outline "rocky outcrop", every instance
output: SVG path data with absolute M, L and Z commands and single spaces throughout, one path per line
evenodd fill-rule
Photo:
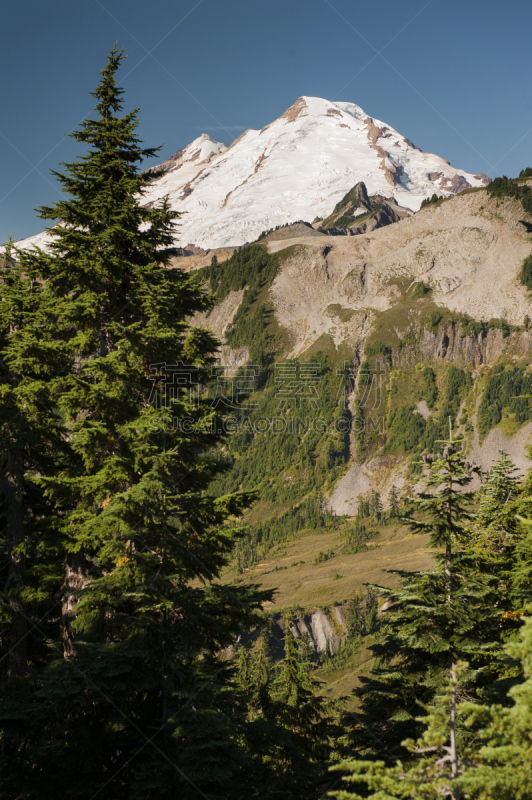
M 341 606 L 334 606 L 330 609 L 326 610 L 318 608 L 303 614 L 299 613 L 294 614 L 291 629 L 294 636 L 297 640 L 307 635 L 316 659 L 327 651 L 332 654 L 343 644 L 347 636 L 347 626 L 345 616 L 345 608 Z M 275 644 L 274 659 L 279 660 L 284 656 L 283 635 L 285 628 L 285 623 L 281 616 L 274 617 L 273 634 Z
M 439 189 L 456 194 L 473 186 L 462 176 L 457 173 L 451 177 L 445 176 L 443 172 L 429 172 L 428 175 L 429 180 L 438 185 Z M 475 176 L 476 180 L 482 180 L 485 186 L 490 183 L 490 179 L 483 175 Z
M 408 213 L 406 209 L 401 209 L 394 200 L 379 195 L 369 197 L 365 183 L 360 181 L 353 187 L 335 207 L 332 214 L 327 217 L 322 223 L 319 230 L 324 233 L 331 236 L 352 236 L 370 232 L 384 226 L 400 220 Z M 356 221 L 358 217 L 362 217 L 360 224 Z
M 281 119 L 285 119 L 289 122 L 293 122 L 299 118 L 299 117 L 304 115 L 307 108 L 307 104 L 304 97 L 301 97 L 296 100 L 294 104 L 287 109 L 281 116 Z
M 532 359 L 532 331 L 514 332 L 504 338 L 502 329 L 496 328 L 489 329 L 485 334 L 472 335 L 463 334 L 459 325 L 453 325 L 441 325 L 434 331 L 425 328 L 418 344 L 393 354 L 394 366 L 401 368 L 412 366 L 421 361 L 442 360 L 450 364 L 459 364 L 474 370 L 486 365 L 494 365 L 502 358 Z
M 354 224 L 348 227 L 334 227 L 325 232 L 327 235 L 334 236 L 344 235 L 347 236 L 354 236 L 368 233 L 377 229 L 394 223 L 400 221 L 402 217 L 390 206 L 384 204 L 381 208 L 377 208 L 371 216 L 359 224 Z

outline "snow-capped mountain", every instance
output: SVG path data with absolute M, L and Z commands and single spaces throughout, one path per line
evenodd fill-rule
M 485 185 L 490 179 L 454 168 L 443 158 L 422 151 L 389 125 L 374 119 L 353 103 L 336 103 L 313 97 L 300 97 L 283 115 L 259 131 L 247 130 L 228 147 L 204 134 L 163 163 L 165 174 L 154 182 L 143 198 L 143 202 L 152 205 L 168 194 L 172 209 L 186 213 L 180 221 L 178 240 L 181 245 L 192 243 L 205 249 L 242 244 L 256 239 L 262 231 L 289 222 L 327 216 L 351 187 L 361 180 L 365 183 L 369 195 L 383 195 L 412 210 L 418 210 L 423 199 L 435 193 L 447 196 L 467 188 Z M 25 241 L 22 246 L 44 243 L 45 237 L 41 234 Z

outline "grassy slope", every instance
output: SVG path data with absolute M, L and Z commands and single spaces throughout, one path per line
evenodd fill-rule
M 269 605 L 270 610 L 277 612 L 294 606 L 310 609 L 346 602 L 367 583 L 376 583 L 392 587 L 396 580 L 395 576 L 389 575 L 384 570 L 397 569 L 426 569 L 431 561 L 426 537 L 412 534 L 400 523 L 375 527 L 379 534 L 368 542 L 369 549 L 365 552 L 343 553 L 345 541 L 342 537 L 342 527 L 337 530 L 303 530 L 294 540 L 284 544 L 266 560 L 252 566 L 235 579 L 234 565 L 226 569 L 221 581 L 230 583 L 236 580 L 258 584 L 264 589 L 276 588 L 277 592 L 273 603 Z M 338 554 L 323 563 L 313 564 L 312 561 L 319 553 L 331 549 Z
M 398 578 L 390 570 L 421 570 L 429 568 L 432 562 L 427 536 L 412 534 L 407 527 L 398 523 L 375 526 L 377 534 L 367 545 L 376 549 L 355 553 L 341 553 L 345 546 L 341 526 L 337 531 L 325 530 L 303 531 L 292 541 L 284 545 L 266 561 L 254 565 L 237 577 L 234 563 L 222 575 L 222 583 L 240 582 L 257 584 L 261 588 L 277 590 L 273 602 L 267 605 L 266 611 L 277 614 L 284 609 L 296 607 L 311 613 L 316 607 L 324 610 L 333 605 L 343 605 L 368 583 L 392 587 L 398 584 Z M 318 668 L 315 675 L 325 682 L 324 690 L 331 697 L 347 697 L 358 684 L 359 675 L 369 673 L 373 657 L 367 646 L 376 639 L 374 635 L 362 639 L 355 651 L 345 658 L 333 659 L 330 664 Z M 313 560 L 319 553 L 331 549 L 337 553 L 336 557 L 314 565 Z M 346 708 L 356 708 L 356 700 L 351 697 Z

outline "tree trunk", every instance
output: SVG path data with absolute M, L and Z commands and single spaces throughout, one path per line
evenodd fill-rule
M 62 603 L 62 612 L 61 635 L 63 646 L 64 658 L 67 659 L 73 656 L 77 655 L 74 639 L 74 634 L 71 624 L 75 617 L 74 608 L 78 601 L 77 597 L 74 593 L 86 587 L 91 582 L 86 576 L 79 554 L 72 557 L 66 565 L 65 586 Z
M 449 541 L 446 546 L 445 561 L 446 591 L 447 589 L 447 603 L 451 603 L 452 583 L 452 546 Z
M 451 667 L 452 691 L 451 696 L 449 722 L 450 740 L 450 751 L 451 781 L 454 783 L 459 774 L 459 766 L 456 745 L 456 665 L 454 662 Z M 461 794 L 459 789 L 452 785 L 450 796 L 452 800 L 460 800 Z
M 447 602 L 451 603 L 452 585 L 452 542 L 451 538 L 452 524 L 452 511 L 451 502 L 449 497 L 447 508 L 447 521 L 448 529 L 445 559 L 445 569 L 447 592 Z M 453 487 L 452 476 L 450 476 L 448 482 L 448 487 L 449 495 L 451 495 Z M 450 471 L 450 465 L 448 461 L 449 473 Z

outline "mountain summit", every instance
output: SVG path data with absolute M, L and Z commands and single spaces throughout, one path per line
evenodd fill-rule
M 314 97 L 300 97 L 283 115 L 260 130 L 247 130 L 228 147 L 203 134 L 162 164 L 165 174 L 152 184 L 143 201 L 151 206 L 168 194 L 172 209 L 186 212 L 181 220 L 178 239 L 181 244 L 192 242 L 204 248 L 238 245 L 257 239 L 262 231 L 290 222 L 329 216 L 336 205 L 355 184 L 364 181 L 368 194 L 392 198 L 400 205 L 414 211 L 419 209 L 423 200 L 435 193 L 445 196 L 490 183 L 484 174 L 476 175 L 452 167 L 444 158 L 422 151 L 392 127 L 371 117 L 354 103 L 334 102 Z M 41 235 L 26 241 L 25 245 L 41 244 Z
M 187 212 L 181 223 L 180 240 L 211 248 L 255 240 L 263 230 L 300 219 L 312 220 L 317 216 L 327 216 L 348 190 L 363 180 L 369 193 L 392 197 L 402 206 L 417 211 L 423 200 L 435 192 L 446 196 L 470 187 L 481 186 L 490 181 L 483 175 L 474 175 L 451 167 L 449 162 L 438 156 L 424 152 L 390 126 L 371 117 L 353 103 L 335 103 L 316 97 L 300 97 L 283 115 L 259 131 L 247 130 L 227 148 L 204 135 L 163 164 L 167 171 L 146 196 L 146 201 L 155 201 L 168 192 L 172 207 Z

